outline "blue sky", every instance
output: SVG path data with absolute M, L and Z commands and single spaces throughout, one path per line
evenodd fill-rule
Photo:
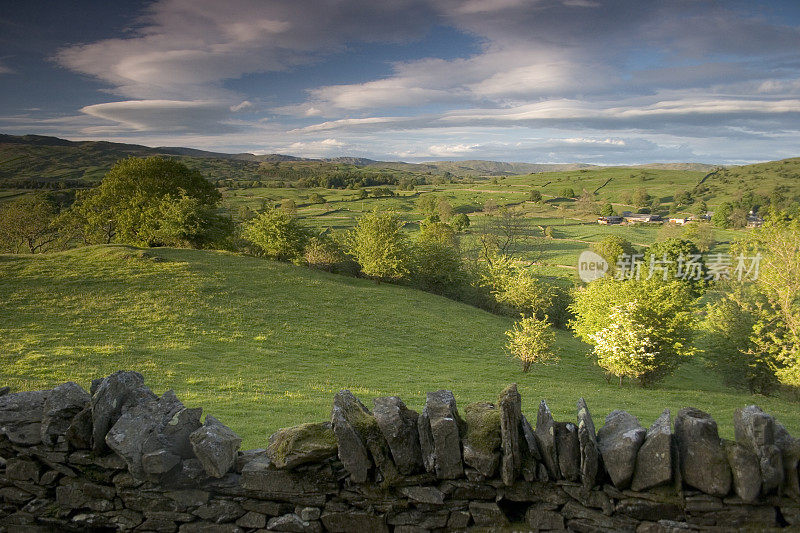
M 800 156 L 800 1 L 633 0 L 282 0 L 28 1 L 0 0 L 0 132 L 17 134 L 32 133 L 75 139 L 101 139 L 157 146 L 183 146 L 227 152 L 282 153 L 311 157 L 359 156 L 385 160 L 488 159 L 508 161 L 626 164 L 668 161 L 738 163 Z

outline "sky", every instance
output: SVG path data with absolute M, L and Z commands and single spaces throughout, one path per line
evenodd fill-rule
M 74 140 L 94 139 L 158 146 L 182 146 L 222 152 L 281 153 L 313 158 L 349 156 L 408 161 L 483 159 L 543 163 L 637 164 L 651 162 L 695 162 L 733 164 L 800 156 L 800 3 L 796 0 L 224 0 L 0 0 L 0 129 L 1 133 L 51 135 Z

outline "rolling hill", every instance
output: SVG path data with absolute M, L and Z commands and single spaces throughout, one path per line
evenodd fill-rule
M 539 400 L 546 399 L 558 419 L 574 421 L 577 397 L 585 397 L 598 423 L 613 409 L 626 408 L 648 425 L 668 406 L 674 412 L 688 404 L 713 413 L 724 436 L 731 437 L 733 408 L 757 402 L 796 434 L 800 429 L 800 415 L 795 404 L 775 398 L 757 397 L 726 387 L 698 363 L 687 365 L 664 383 L 649 389 L 609 384 L 587 354 L 588 348 L 563 330 L 556 333 L 560 363 L 523 372 L 504 352 L 505 334 L 512 321 L 445 298 L 399 286 L 334 275 L 257 258 L 211 251 L 94 246 L 54 254 L 0 256 L 0 308 L 4 314 L 0 324 L 0 384 L 19 390 L 43 389 L 71 379 L 88 388 L 90 379 L 124 368 L 142 372 L 156 393 L 172 387 L 187 405 L 202 406 L 244 436 L 244 448 L 264 446 L 270 433 L 280 427 L 327 419 L 334 392 L 348 387 L 369 405 L 373 396 L 400 395 L 412 408 L 421 408 L 426 391 L 453 389 L 460 406 L 494 397 L 509 383 L 518 382 L 525 412 L 534 417 Z

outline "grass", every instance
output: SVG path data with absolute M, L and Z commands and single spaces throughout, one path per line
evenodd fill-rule
M 505 333 L 512 321 L 441 297 L 401 287 L 327 274 L 290 265 L 220 252 L 166 249 L 146 250 L 120 246 L 97 246 L 48 255 L 0 257 L 0 383 L 16 390 L 43 389 L 71 379 L 88 388 L 91 379 L 121 369 L 139 370 L 157 394 L 171 387 L 188 406 L 200 406 L 229 425 L 244 438 L 244 447 L 263 447 L 274 429 L 328 418 L 334 392 L 348 387 L 369 406 L 373 397 L 399 394 L 412 408 L 421 409 L 426 391 L 452 389 L 461 407 L 472 401 L 494 401 L 508 383 L 518 382 L 528 418 L 535 419 L 539 400 L 546 399 L 558 420 L 575 420 L 575 402 L 583 395 L 599 424 L 611 410 L 624 407 L 648 425 L 668 406 L 673 412 L 690 405 L 709 411 L 717 420 L 723 435 L 731 438 L 733 409 L 755 402 L 774 415 L 796 435 L 800 433 L 800 413 L 796 404 L 777 398 L 755 396 L 726 387 L 698 363 L 689 364 L 653 390 L 606 383 L 601 372 L 586 355 L 589 348 L 564 331 L 556 332 L 560 364 L 535 368 L 526 375 L 504 352 Z

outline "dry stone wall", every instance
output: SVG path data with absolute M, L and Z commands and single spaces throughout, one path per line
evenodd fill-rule
M 375 398 L 371 410 L 346 389 L 335 394 L 330 421 L 282 429 L 270 437 L 266 449 L 239 451 L 241 439 L 223 423 L 197 409 L 186 408 L 171 391 L 156 397 L 138 373 L 121 371 L 93 382 L 89 392 L 70 382 L 49 390 L 12 393 L 0 388 L 0 530 L 12 532 L 65 531 L 236 532 L 267 531 L 309 532 L 540 531 L 634 531 L 639 532 L 800 530 L 800 486 L 798 482 L 799 443 L 772 417 L 754 405 L 738 409 L 734 415 L 736 441 L 721 440 L 712 416 L 694 408 L 681 409 L 674 421 L 667 410 L 648 429 L 626 411 L 612 411 L 597 432 L 587 404 L 579 400 L 575 421 L 555 421 L 545 402 L 541 402 L 533 424 L 522 412 L 520 395 L 515 384 L 503 390 L 495 402 L 474 403 L 459 409 L 451 391 L 429 392 L 421 414 L 411 410 L 397 397 Z

